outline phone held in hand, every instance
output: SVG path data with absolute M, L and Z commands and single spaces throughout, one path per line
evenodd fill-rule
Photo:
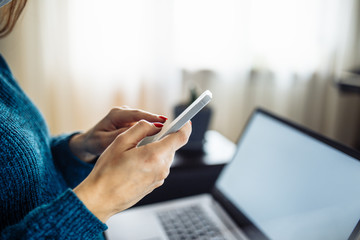
M 177 131 L 181 128 L 190 120 L 203 108 L 211 101 L 212 97 L 212 93 L 208 90 L 206 90 L 188 107 L 174 120 L 169 124 L 164 126 L 163 128 L 158 134 L 144 138 L 143 140 L 139 142 L 138 146 L 142 146 L 152 142 L 157 141 L 169 134 Z

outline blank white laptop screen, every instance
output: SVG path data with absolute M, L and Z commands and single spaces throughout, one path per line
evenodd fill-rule
M 238 150 L 233 160 L 224 170 L 217 181 L 216 186 L 253 223 L 270 239 L 283 240 L 314 240 L 323 239 L 332 240 L 347 239 L 356 225 L 360 217 L 360 162 L 336 149 L 290 126 L 260 112 L 256 112 L 251 119 L 246 128 L 239 143 Z

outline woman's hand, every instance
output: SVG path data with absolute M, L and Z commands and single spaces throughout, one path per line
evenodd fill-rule
M 125 131 L 139 121 L 143 119 L 149 122 L 155 122 L 164 123 L 167 119 L 166 117 L 154 114 L 140 110 L 130 108 L 125 106 L 126 107 L 113 108 L 101 121 L 88 131 L 82 134 L 78 134 L 71 138 L 69 145 L 71 150 L 77 157 L 86 162 L 90 162 L 100 155 L 112 142 L 117 136 Z
M 144 120 L 141 120 L 126 131 L 117 136 L 116 138 L 98 159 L 93 170 L 85 180 L 73 190 L 79 198 L 101 221 L 106 222 L 109 217 L 132 206 L 149 193 L 163 184 L 164 180 L 168 175 L 175 151 L 187 142 L 191 132 L 191 125 L 189 122 L 181 129 L 177 132 L 169 135 L 158 141 L 139 147 L 136 145 L 145 137 L 157 133 L 160 129 L 153 124 Z

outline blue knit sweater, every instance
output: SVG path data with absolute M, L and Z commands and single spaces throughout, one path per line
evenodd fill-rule
M 91 171 L 92 165 L 83 162 L 72 154 L 69 147 L 70 134 L 51 138 L 43 118 L 37 109 L 16 83 L 7 65 L 0 54 L 0 239 L 102 239 L 102 232 L 106 230 L 107 226 L 94 216 L 78 198 L 71 189 L 81 182 Z

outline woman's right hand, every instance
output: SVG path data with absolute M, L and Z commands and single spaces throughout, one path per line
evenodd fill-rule
M 189 122 L 181 129 L 177 132 L 169 135 L 158 141 L 139 147 L 136 146 L 144 137 L 156 134 L 161 129 L 143 119 L 136 124 L 118 136 L 101 155 L 89 176 L 79 185 L 74 190 L 75 193 L 91 212 L 103 222 L 107 221 L 109 217 L 132 206 L 156 188 L 162 185 L 169 173 L 171 164 L 176 150 L 186 144 L 191 132 L 191 125 Z

